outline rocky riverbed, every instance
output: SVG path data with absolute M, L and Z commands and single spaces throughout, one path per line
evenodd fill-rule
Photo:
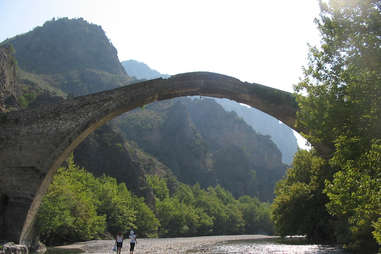
M 214 245 L 220 242 L 235 240 L 250 240 L 270 238 L 274 238 L 274 237 L 263 235 L 234 235 L 230 236 L 207 236 L 197 237 L 175 238 L 149 238 L 139 239 L 134 253 L 139 254 L 169 254 L 190 253 L 194 254 L 201 253 L 206 253 L 210 246 Z M 73 253 L 79 249 L 86 253 L 102 254 L 111 253 L 114 241 L 110 240 L 94 240 L 92 241 L 82 242 L 64 246 L 60 246 L 56 248 L 63 250 L 73 250 Z M 129 253 L 129 245 L 126 241 L 122 250 L 122 253 Z

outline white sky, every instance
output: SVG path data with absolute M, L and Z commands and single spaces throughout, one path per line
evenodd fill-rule
M 120 61 L 134 59 L 145 63 L 162 73 L 173 74 L 195 71 L 210 71 L 232 76 L 243 81 L 253 82 L 292 92 L 294 86 L 302 75 L 302 66 L 307 64 L 308 43 L 316 46 L 319 42 L 318 32 L 313 21 L 319 14 L 318 0 L 208 0 L 106 0 L 0 0 L 0 41 L 31 30 L 54 17 L 82 17 L 89 22 L 101 25 L 117 50 Z

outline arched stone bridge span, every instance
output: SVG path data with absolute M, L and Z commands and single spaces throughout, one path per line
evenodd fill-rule
M 166 79 L 157 79 L 143 82 L 99 93 L 66 100 L 61 103 L 42 106 L 38 108 L 0 114 L 0 238 L 30 245 L 30 241 L 33 237 L 33 223 L 42 198 L 48 187 L 56 170 L 78 144 L 97 128 L 113 118 L 123 113 L 152 102 L 176 97 L 197 95 L 231 99 L 254 107 L 273 116 L 294 129 L 297 107 L 294 97 L 290 93 L 256 84 L 243 83 L 237 79 L 219 74 L 203 72 L 195 72 L 176 75 Z

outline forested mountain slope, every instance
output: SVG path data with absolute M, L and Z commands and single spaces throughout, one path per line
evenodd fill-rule
M 282 161 L 287 164 L 290 165 L 292 162 L 294 154 L 298 151 L 298 146 L 297 141 L 291 129 L 287 126 L 281 123 L 276 119 L 269 115 L 258 110 L 257 109 L 242 105 L 236 102 L 226 99 L 215 99 L 226 111 L 233 111 L 244 120 L 248 124 L 259 133 L 263 135 L 269 135 L 271 139 L 278 147 L 282 154 Z
M 286 167 L 281 161 L 280 152 L 268 136 L 259 135 L 248 125 L 233 112 L 228 113 L 212 99 L 179 98 L 171 100 L 153 103 L 141 109 L 134 110 L 113 121 L 115 125 L 119 127 L 127 139 L 135 142 L 146 152 L 154 156 L 170 168 L 180 181 L 189 184 L 200 183 L 202 187 L 220 185 L 231 192 L 237 197 L 244 195 L 258 196 L 262 200 L 272 200 L 275 182 L 282 177 Z

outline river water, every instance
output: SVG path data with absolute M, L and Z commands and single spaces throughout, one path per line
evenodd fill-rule
M 281 241 L 278 239 L 265 239 L 263 240 L 242 240 L 230 241 L 219 243 L 206 249 L 195 250 L 194 253 L 224 254 L 236 254 L 240 253 L 249 254 L 327 254 L 331 253 L 336 254 L 340 254 L 349 253 L 338 247 L 326 245 L 311 244 L 307 243 L 303 240 L 293 241 Z

